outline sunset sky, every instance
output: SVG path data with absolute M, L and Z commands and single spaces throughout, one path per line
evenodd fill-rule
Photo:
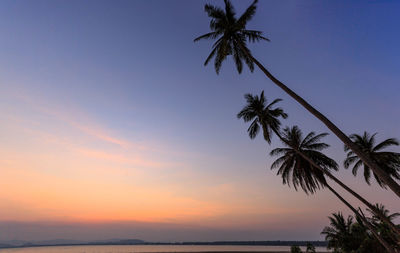
M 192 43 L 194 38 L 209 31 L 209 19 L 203 10 L 205 2 L 223 6 L 223 1 L 143 1 L 58 0 L 57 1 L 0 1 L 0 154 L 0 241 L 13 239 L 36 240 L 61 238 L 76 239 L 136 238 L 153 241 L 218 240 L 307 240 L 322 239 L 320 232 L 328 222 L 327 216 L 336 211 L 350 212 L 329 192 L 324 189 L 311 196 L 282 184 L 281 178 L 269 169 L 273 159 L 268 154 L 271 149 L 282 145 L 275 139 L 270 147 L 260 137 L 251 141 L 246 133 L 247 125 L 235 117 L 245 103 L 244 94 L 264 91 L 268 100 L 283 98 L 281 105 L 290 116 L 283 125 L 299 125 L 303 131 L 328 132 L 325 127 L 274 85 L 257 68 L 252 74 L 247 69 L 239 76 L 229 58 L 217 76 L 212 66 L 204 67 L 203 63 L 213 42 Z M 262 30 L 272 42 L 251 45 L 254 55 L 273 73 L 326 115 L 347 133 L 378 132 L 377 140 L 392 137 L 400 138 L 400 32 L 400 3 L 395 1 L 259 1 L 257 15 L 249 24 L 250 29 Z M 341 166 L 337 176 L 372 202 L 382 202 L 392 211 L 400 211 L 400 203 L 393 192 L 379 188 L 375 183 L 369 187 L 360 176 L 356 178 Z M 342 145 L 335 136 L 330 135 L 324 140 L 332 146 L 325 152 L 342 166 L 345 155 Z M 234 4 L 239 15 L 252 1 L 235 0 Z

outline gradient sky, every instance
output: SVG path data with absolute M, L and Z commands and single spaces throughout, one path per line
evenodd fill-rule
M 280 144 L 275 140 L 270 147 L 260 138 L 251 141 L 246 134 L 247 125 L 235 117 L 244 104 L 243 94 L 265 92 L 268 99 L 283 98 L 281 105 L 290 115 L 285 125 L 297 124 L 305 131 L 328 131 L 325 127 L 269 81 L 257 69 L 252 75 L 247 69 L 239 76 L 230 60 L 223 65 L 220 75 L 216 75 L 212 66 L 204 67 L 203 63 L 210 50 L 211 42 L 193 43 L 193 38 L 207 32 L 209 19 L 203 11 L 204 1 L 60 1 L 10 1 L 0 1 L 0 216 L 0 240 L 19 239 L 36 240 L 62 238 L 79 239 L 134 238 L 165 241 L 202 240 L 228 240 L 321 239 L 320 233 L 330 213 L 340 210 L 348 213 L 345 207 L 324 189 L 311 197 L 285 186 L 269 167 L 272 160 L 267 153 Z M 278 77 L 324 113 L 348 134 L 361 131 L 379 132 L 376 138 L 400 137 L 399 83 L 400 79 L 400 16 L 400 3 L 396 1 L 344 1 L 260 1 L 257 14 L 248 27 L 264 31 L 271 42 L 250 46 L 255 56 Z M 372 202 L 382 202 L 392 211 L 400 211 L 400 203 L 393 193 L 365 183 L 361 177 L 355 179 L 350 172 L 342 168 L 336 175 Z M 341 164 L 345 155 L 342 144 L 332 135 L 325 139 L 332 146 L 325 152 Z M 251 2 L 235 0 L 234 4 L 240 14 Z M 221 6 L 224 1 L 207 1 Z

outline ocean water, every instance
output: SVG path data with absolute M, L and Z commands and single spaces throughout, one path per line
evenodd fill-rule
M 103 245 L 95 246 L 57 246 L 35 247 L 18 248 L 8 249 L 0 249 L 0 253 L 144 253 L 167 252 L 171 253 L 174 252 L 214 252 L 290 252 L 290 246 L 229 246 L 199 245 Z M 327 252 L 327 249 L 322 247 L 316 247 L 317 252 Z M 306 247 L 301 247 L 304 252 Z

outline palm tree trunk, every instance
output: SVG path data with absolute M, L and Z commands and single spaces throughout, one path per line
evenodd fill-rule
M 400 237 L 400 229 L 393 224 L 390 219 L 383 215 L 377 210 L 375 206 L 365 199 L 342 182 L 327 170 L 324 169 L 316 163 L 306 155 L 295 147 L 293 146 L 285 140 L 277 130 L 273 129 L 274 132 L 283 143 L 292 148 L 292 149 L 306 160 L 313 166 L 321 171 L 336 183 L 338 184 L 348 192 L 364 204 L 376 215 L 384 222 L 388 224 L 394 233 L 397 234 L 397 237 Z M 263 128 L 265 128 L 264 125 Z
M 348 207 L 353 211 L 355 215 L 363 221 L 363 222 L 368 228 L 372 233 L 376 239 L 380 242 L 389 253 L 398 253 L 395 249 L 388 244 L 375 230 L 372 224 L 362 215 L 349 203 L 338 193 L 328 184 L 325 184 L 326 187 L 337 197 Z
M 371 168 L 376 175 L 384 182 L 388 185 L 391 190 L 400 198 L 400 185 L 395 182 L 389 175 L 379 168 L 379 167 L 372 159 L 362 152 L 360 148 L 354 143 L 333 123 L 321 113 L 312 106 L 301 97 L 272 75 L 259 61 L 255 59 L 245 47 L 240 43 L 238 43 L 242 51 L 247 56 L 261 69 L 268 78 L 304 107 L 307 110 L 326 125 L 336 136 L 358 156 L 367 166 Z

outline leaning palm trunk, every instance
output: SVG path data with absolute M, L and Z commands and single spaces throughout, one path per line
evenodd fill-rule
M 383 182 L 387 184 L 392 191 L 400 198 L 400 185 L 395 182 L 389 175 L 379 168 L 379 167 L 372 159 L 362 152 L 358 146 L 354 143 L 333 123 L 321 113 L 312 106 L 301 97 L 272 75 L 259 61 L 255 59 L 247 49 L 240 43 L 238 43 L 243 53 L 255 63 L 265 75 L 279 87 L 285 91 L 289 95 L 299 103 L 312 114 L 325 124 L 333 133 L 361 159 L 366 165 L 370 167 L 373 171 Z
M 398 251 L 389 245 L 375 230 L 375 229 L 371 223 L 362 215 L 348 202 L 338 193 L 328 184 L 327 183 L 323 185 L 325 186 L 337 197 L 348 207 L 353 211 L 356 216 L 356 217 L 360 218 L 366 227 L 371 231 L 374 236 L 382 245 L 389 253 L 398 253 Z
M 390 227 L 393 232 L 398 236 L 396 237 L 400 237 L 400 229 L 393 224 L 390 219 L 377 210 L 377 208 L 349 187 L 342 182 L 327 170 L 324 169 L 316 163 L 306 155 L 295 147 L 286 141 L 277 130 L 273 130 L 280 140 L 288 146 L 292 148 L 292 149 L 306 160 L 313 166 L 321 171 L 327 176 L 347 191 L 364 204 L 376 215 L 383 221 L 381 222 L 387 223 Z M 266 132 L 264 124 L 263 128 Z

